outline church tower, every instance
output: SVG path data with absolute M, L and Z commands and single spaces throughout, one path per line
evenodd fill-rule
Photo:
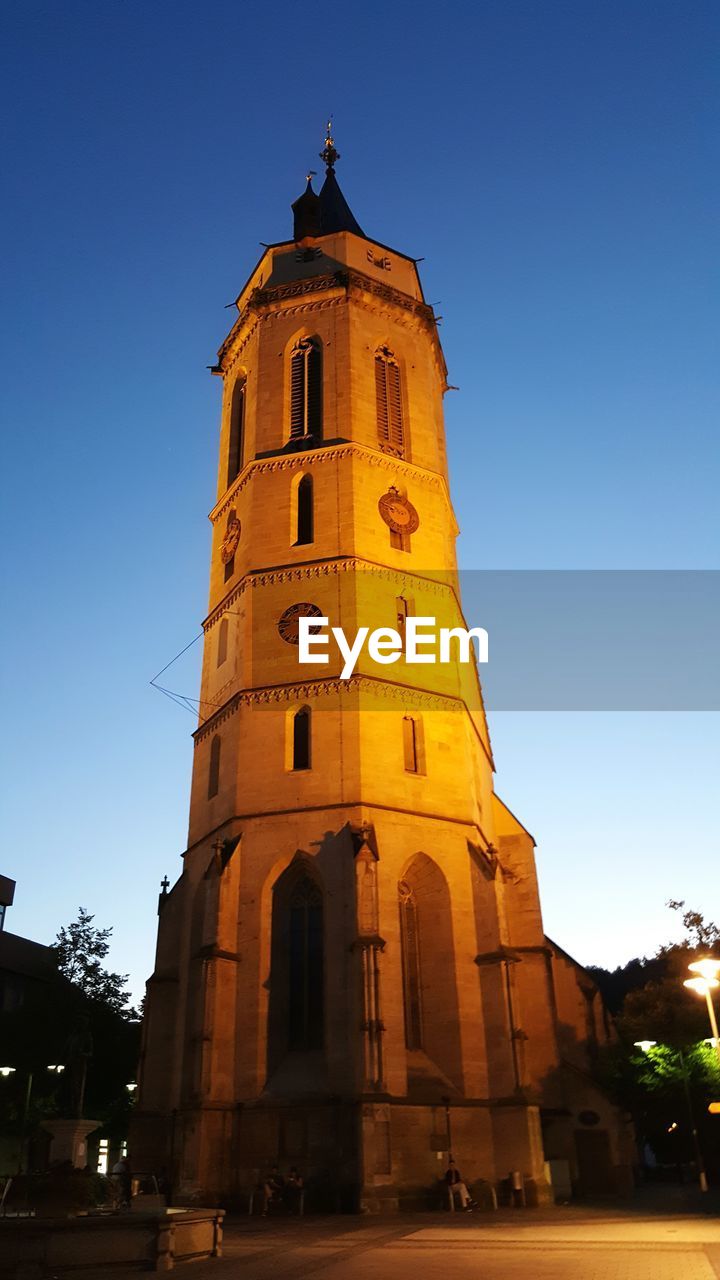
M 309 184 L 294 205 L 294 239 L 268 247 L 237 298 L 237 317 L 212 370 L 222 381 L 223 396 L 199 719 L 196 732 L 188 840 L 181 877 L 160 899 L 157 956 L 148 994 L 132 1151 L 135 1167 L 168 1170 L 178 1199 L 238 1200 L 273 1163 L 300 1168 L 316 1204 L 373 1210 L 414 1204 L 434 1195 L 451 1149 L 461 1165 L 494 1184 L 519 1169 L 536 1199 L 547 1195 L 539 1108 L 559 1059 L 549 951 L 542 931 L 532 839 L 494 793 L 491 748 L 474 664 L 381 664 L 364 650 L 349 680 L 331 643 L 326 664 L 299 665 L 299 616 L 323 616 L 352 638 L 360 626 L 406 629 L 409 616 L 434 616 L 440 625 L 463 625 L 455 558 L 456 524 L 449 494 L 443 415 L 446 369 L 433 310 L 425 301 L 415 261 L 361 231 L 335 179 L 337 153 L 329 129 L 322 155 L 327 172 L 319 195 Z

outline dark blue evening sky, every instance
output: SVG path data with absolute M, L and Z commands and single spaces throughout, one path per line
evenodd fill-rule
M 436 305 L 452 384 L 445 412 L 462 565 L 472 568 L 704 568 L 717 566 L 717 291 L 711 211 L 717 199 L 717 7 L 708 0 L 628 0 L 321 5 L 119 0 L 54 3 L 6 0 L 2 10 L 0 82 L 4 100 L 3 321 L 4 796 L 2 872 L 19 880 L 8 928 L 45 941 L 83 904 L 116 929 L 112 963 L 131 973 L 136 994 L 151 967 L 158 881 L 177 874 L 187 826 L 191 717 L 148 687 L 148 679 L 196 634 L 205 611 L 220 388 L 206 371 L 233 316 L 227 310 L 266 242 L 290 235 L 290 206 L 317 160 L 326 115 L 334 112 L 341 187 L 367 234 L 419 258 L 427 299 Z M 491 721 L 500 792 L 536 837 L 547 930 L 582 961 L 614 963 L 655 947 L 674 927 L 662 903 L 671 895 L 716 912 L 718 723 L 716 714 L 501 714 Z M 196 693 L 196 663 L 180 666 L 185 693 Z

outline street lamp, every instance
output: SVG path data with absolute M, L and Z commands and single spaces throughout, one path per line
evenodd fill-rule
M 708 1192 L 708 1185 L 704 1162 L 701 1149 L 693 1111 L 687 1068 L 682 1050 L 677 1049 L 680 1061 L 689 1123 L 692 1135 L 698 1173 L 700 1191 Z M 657 1042 L 649 1040 L 634 1042 L 635 1047 L 640 1048 L 642 1052 L 647 1054 L 652 1047 L 656 1046 Z M 674 1121 L 667 1132 L 672 1132 L 678 1127 Z
M 712 995 L 712 991 L 720 986 L 718 975 L 720 971 L 720 962 L 709 958 L 703 958 L 688 965 L 689 970 L 697 976 L 685 980 L 684 985 L 698 994 L 705 997 L 706 1001 L 715 1050 L 720 1061 L 720 1038 Z
M 16 1071 L 14 1067 L 4 1066 L 0 1068 L 0 1076 L 6 1078 Z

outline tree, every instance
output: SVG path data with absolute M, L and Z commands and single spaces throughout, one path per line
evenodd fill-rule
M 54 947 L 59 970 L 86 999 L 127 1017 L 134 1017 L 134 1010 L 128 1009 L 129 993 L 126 986 L 128 975 L 122 975 L 105 970 L 102 963 L 109 951 L 112 928 L 99 929 L 93 927 L 94 916 L 80 906 L 77 919 L 66 927 L 61 927 L 57 935 Z
M 634 1012 L 640 1018 L 643 1013 L 643 999 L 629 999 L 634 993 L 645 992 L 654 1007 L 647 1010 L 654 1017 L 657 1013 L 657 1002 L 663 991 L 671 1007 L 667 1011 L 670 1022 L 682 1019 L 682 1009 L 687 1008 L 689 1023 L 700 1025 L 699 1010 L 697 1018 L 693 1019 L 692 1008 L 699 1004 L 696 997 L 681 991 L 678 1000 L 678 986 L 687 975 L 687 964 L 701 955 L 720 954 L 720 927 L 695 910 L 687 909 L 684 900 L 671 900 L 666 904 L 672 911 L 681 912 L 685 936 L 680 942 L 669 942 L 660 946 L 653 957 L 636 957 L 612 971 L 599 967 L 590 966 L 589 971 L 597 983 L 609 1010 L 614 1014 Z M 647 1029 L 641 1038 L 650 1034 Z
M 694 1152 L 687 1110 L 690 1101 L 707 1162 L 718 1170 L 718 1118 L 708 1116 L 708 1102 L 720 1099 L 720 1074 L 716 1052 L 704 1043 L 710 1032 L 705 1002 L 682 986 L 692 959 L 720 953 L 720 928 L 697 911 L 687 909 L 683 900 L 671 900 L 667 904 L 670 909 L 681 913 L 685 936 L 679 941 L 660 945 L 653 957 L 636 958 L 614 971 L 591 970 L 616 1018 L 620 1040 L 606 1060 L 607 1084 L 612 1087 L 617 1099 L 632 1112 L 638 1132 L 665 1164 L 693 1160 Z M 636 1049 L 636 1043 L 644 1040 L 657 1042 L 646 1054 Z

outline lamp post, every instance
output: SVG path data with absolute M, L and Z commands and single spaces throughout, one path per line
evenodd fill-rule
M 27 1075 L 18 1152 L 18 1174 L 23 1172 L 23 1159 L 25 1150 L 29 1116 L 34 1080 L 34 1071 L 29 1071 Z M 51 1064 L 46 1067 L 47 1071 L 59 1076 L 65 1069 L 64 1064 Z M 7 1078 L 16 1072 L 16 1067 L 2 1066 L 0 1070 L 0 1077 Z
M 720 986 L 718 975 L 720 971 L 720 962 L 709 958 L 704 958 L 689 964 L 688 968 L 695 976 L 684 981 L 684 986 L 705 997 L 712 1034 L 714 1047 L 720 1062 L 720 1038 L 712 995 L 712 991 Z
M 685 1096 L 688 1119 L 692 1136 L 698 1172 L 699 1187 L 702 1192 L 708 1192 L 708 1185 L 706 1172 L 693 1110 L 687 1068 L 682 1050 L 678 1049 Z M 651 1048 L 655 1047 L 658 1042 L 650 1040 L 642 1040 L 634 1043 L 644 1054 L 649 1054 Z

